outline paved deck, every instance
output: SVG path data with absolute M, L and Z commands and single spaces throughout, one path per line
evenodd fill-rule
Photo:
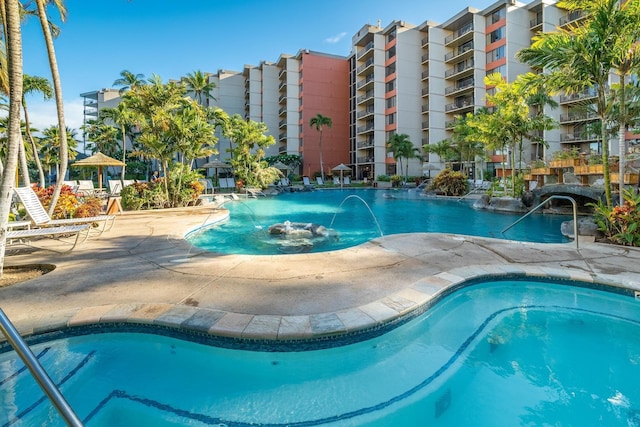
M 616 285 L 640 290 L 640 249 L 585 242 L 576 250 L 575 244 L 536 244 L 445 234 L 422 233 L 387 236 L 354 248 L 327 253 L 265 256 L 230 255 L 202 252 L 182 239 L 186 233 L 227 213 L 204 207 L 162 211 L 128 212 L 120 214 L 112 230 L 79 246 L 71 253 L 61 254 L 41 250 L 9 255 L 4 265 L 55 264 L 57 269 L 41 277 L 16 285 L 0 289 L 0 306 L 24 335 L 70 326 L 114 322 L 130 322 L 186 328 L 221 336 L 282 340 L 318 338 L 375 328 L 426 304 L 443 289 L 471 278 L 492 275 L 518 274 L 556 277 Z

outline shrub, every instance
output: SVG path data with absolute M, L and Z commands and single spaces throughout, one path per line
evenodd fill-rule
M 631 188 L 623 189 L 624 204 L 609 209 L 604 202 L 592 203 L 588 205 L 594 207 L 594 219 L 599 229 L 603 234 L 606 239 L 613 243 L 628 246 L 640 247 L 640 194 L 636 194 L 635 189 Z
M 391 182 L 393 187 L 398 187 L 400 186 L 403 179 L 404 178 L 400 175 L 392 175 L 390 179 Z
M 468 185 L 466 175 L 461 172 L 454 171 L 450 169 L 445 169 L 435 177 L 432 186 L 434 189 L 443 193 L 448 196 L 461 196 L 466 194 Z
M 375 179 L 380 182 L 389 182 L 391 181 L 391 177 L 387 175 L 380 175 Z

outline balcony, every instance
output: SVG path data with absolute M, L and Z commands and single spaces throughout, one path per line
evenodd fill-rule
M 365 157 L 357 157 L 356 161 L 358 164 L 369 163 L 373 163 L 374 161 L 374 157 L 372 156 L 367 156 Z
M 530 20 L 530 29 L 531 31 L 535 31 L 539 29 L 537 27 L 541 26 L 543 22 L 542 15 L 543 14 L 538 14 L 536 17 L 536 18 Z
M 356 74 L 358 75 L 362 74 L 365 70 L 372 66 L 374 62 L 373 58 L 369 58 L 365 63 L 359 66 L 356 70 Z
M 284 115 L 282 114 L 286 113 L 286 106 L 284 106 L 280 108 L 278 112 L 279 116 Z
M 573 11 L 566 15 L 561 17 L 559 20 L 559 25 L 562 26 L 578 20 L 584 17 L 585 13 L 583 11 L 577 10 L 579 11 Z
M 445 105 L 445 112 L 452 112 L 473 107 L 474 101 L 473 97 L 466 97 L 455 101 L 456 102 Z
M 374 125 L 371 123 L 370 123 L 363 126 L 359 126 L 356 131 L 359 134 L 369 132 L 373 130 L 374 129 Z
M 278 102 L 279 104 L 287 98 L 286 94 L 282 94 L 278 99 Z
M 574 133 L 562 134 L 560 136 L 560 143 L 574 143 L 591 141 L 598 140 L 599 136 L 595 134 L 584 134 L 581 132 L 572 132 Z
M 591 98 L 597 97 L 597 92 L 595 88 L 588 88 L 581 92 L 569 95 L 564 95 L 560 96 L 560 104 L 565 103 L 581 101 Z
M 372 84 L 374 80 L 374 78 L 373 74 L 369 74 L 365 79 L 360 79 L 362 80 L 358 81 L 356 86 L 357 90 L 364 90 L 365 86 L 367 86 L 371 83 Z
M 287 124 L 287 123 L 286 119 L 279 121 L 279 128 L 285 127 Z
M 361 49 L 357 51 L 356 58 L 358 60 L 359 60 L 364 56 L 372 51 L 374 46 L 373 41 L 371 41 Z
M 447 130 L 451 130 L 455 127 L 456 123 L 456 120 L 445 121 L 445 129 Z
M 599 118 L 595 112 L 588 111 L 583 112 L 573 112 L 566 114 L 560 114 L 560 123 L 563 124 L 574 122 L 589 121 Z
M 429 94 L 429 88 L 428 86 L 423 88 L 422 87 L 421 93 L 422 97 L 428 96 Z
M 421 124 L 421 129 L 424 130 L 429 129 L 429 121 L 423 121 Z
M 446 87 L 445 90 L 445 95 L 450 95 L 460 91 L 462 91 L 466 89 L 471 88 L 474 86 L 474 81 L 472 78 L 472 80 Z
M 427 53 L 426 53 L 422 55 L 421 59 L 421 63 L 423 64 L 427 62 L 428 62 L 429 58 L 429 54 Z
M 426 70 L 421 73 L 421 79 L 423 80 L 427 80 L 429 77 L 429 70 Z
M 357 104 L 361 104 L 373 99 L 374 95 L 374 94 L 373 90 L 367 92 L 363 95 L 359 96 L 356 98 L 356 102 Z
M 444 58 L 445 62 L 449 62 L 455 59 L 459 58 L 466 53 L 467 53 L 468 51 L 470 56 L 474 48 L 473 44 L 472 42 L 464 45 L 458 48 L 453 51 L 446 54 Z
M 445 38 L 445 46 L 450 44 L 468 34 L 472 32 L 473 30 L 473 24 L 469 23 Z
M 425 103 L 427 104 L 422 105 L 421 109 L 421 113 L 426 114 L 424 113 L 428 114 L 430 109 L 429 103 Z
M 429 40 L 428 36 L 426 36 L 421 39 L 421 47 L 423 47 L 427 46 L 427 45 L 429 41 Z
M 365 149 L 370 148 L 374 146 L 374 142 L 373 139 L 369 139 L 367 140 L 357 141 L 356 147 L 358 148 L 356 149 Z
M 473 69 L 474 65 L 473 59 L 469 59 L 459 63 L 454 66 L 454 67 L 449 69 L 445 71 L 445 78 L 459 77 L 461 74 Z
M 357 118 L 358 120 L 363 119 L 374 114 L 375 110 L 372 106 L 371 107 L 367 107 L 365 110 L 357 112 Z
M 284 133 L 280 133 L 278 137 L 278 140 L 281 141 L 286 139 L 286 132 L 282 132 Z
M 287 152 L 287 148 L 286 145 L 283 145 L 278 148 L 278 153 L 281 154 L 285 153 Z

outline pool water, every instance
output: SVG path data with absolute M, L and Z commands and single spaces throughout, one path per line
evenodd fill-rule
M 224 205 L 230 212 L 230 219 L 213 227 L 193 233 L 186 237 L 197 247 L 216 252 L 242 254 L 273 254 L 329 251 L 355 246 L 383 235 L 404 233 L 429 232 L 451 233 L 531 242 L 556 243 L 569 241 L 560 233 L 560 225 L 573 217 L 557 215 L 532 215 L 502 235 L 501 231 L 511 225 L 523 215 L 473 209 L 473 200 L 445 200 L 440 198 L 426 197 L 424 193 L 413 190 L 321 190 L 309 192 L 287 193 L 272 197 L 231 201 Z M 284 238 L 269 233 L 269 226 L 286 222 L 321 225 L 332 232 L 327 238 L 323 236 L 298 239 Z
M 287 351 L 261 351 L 216 347 L 153 334 L 112 332 L 72 337 L 33 345 L 34 352 L 87 426 L 138 426 L 142 425 L 237 426 L 470 426 L 640 426 L 640 303 L 632 297 L 581 287 L 515 279 L 474 284 L 453 293 L 423 314 L 378 337 L 333 348 L 305 350 L 293 346 Z M 12 352 L 0 354 L 0 426 L 60 426 L 64 425 Z

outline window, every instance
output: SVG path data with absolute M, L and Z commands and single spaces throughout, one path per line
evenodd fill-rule
M 386 67 L 385 75 L 388 76 L 396 72 L 396 66 L 395 62 Z
M 394 45 L 389 49 L 387 50 L 386 55 L 387 59 L 388 59 L 392 58 L 396 56 L 396 46 Z
M 505 32 L 505 27 L 500 27 L 487 35 L 487 43 L 490 44 L 495 42 L 504 38 Z
M 500 8 L 502 9 L 497 10 L 490 14 L 487 18 L 487 25 L 491 25 L 496 23 L 502 19 L 506 18 L 506 9 L 504 8 Z
M 386 101 L 386 109 L 394 107 L 396 104 L 396 97 L 395 96 L 388 98 Z
M 394 90 L 395 88 L 395 80 L 394 80 L 387 82 L 385 86 L 386 92 L 389 92 Z
M 500 73 L 504 78 L 506 75 L 506 70 L 507 72 L 506 65 L 507 64 L 505 64 L 487 71 L 487 75 L 489 75 L 495 73 Z
M 493 62 L 500 59 L 505 57 L 505 53 L 506 47 L 503 45 L 487 53 L 487 57 L 486 59 L 487 63 Z
M 396 121 L 396 113 L 392 113 L 386 116 L 386 124 L 389 125 L 394 124 Z

